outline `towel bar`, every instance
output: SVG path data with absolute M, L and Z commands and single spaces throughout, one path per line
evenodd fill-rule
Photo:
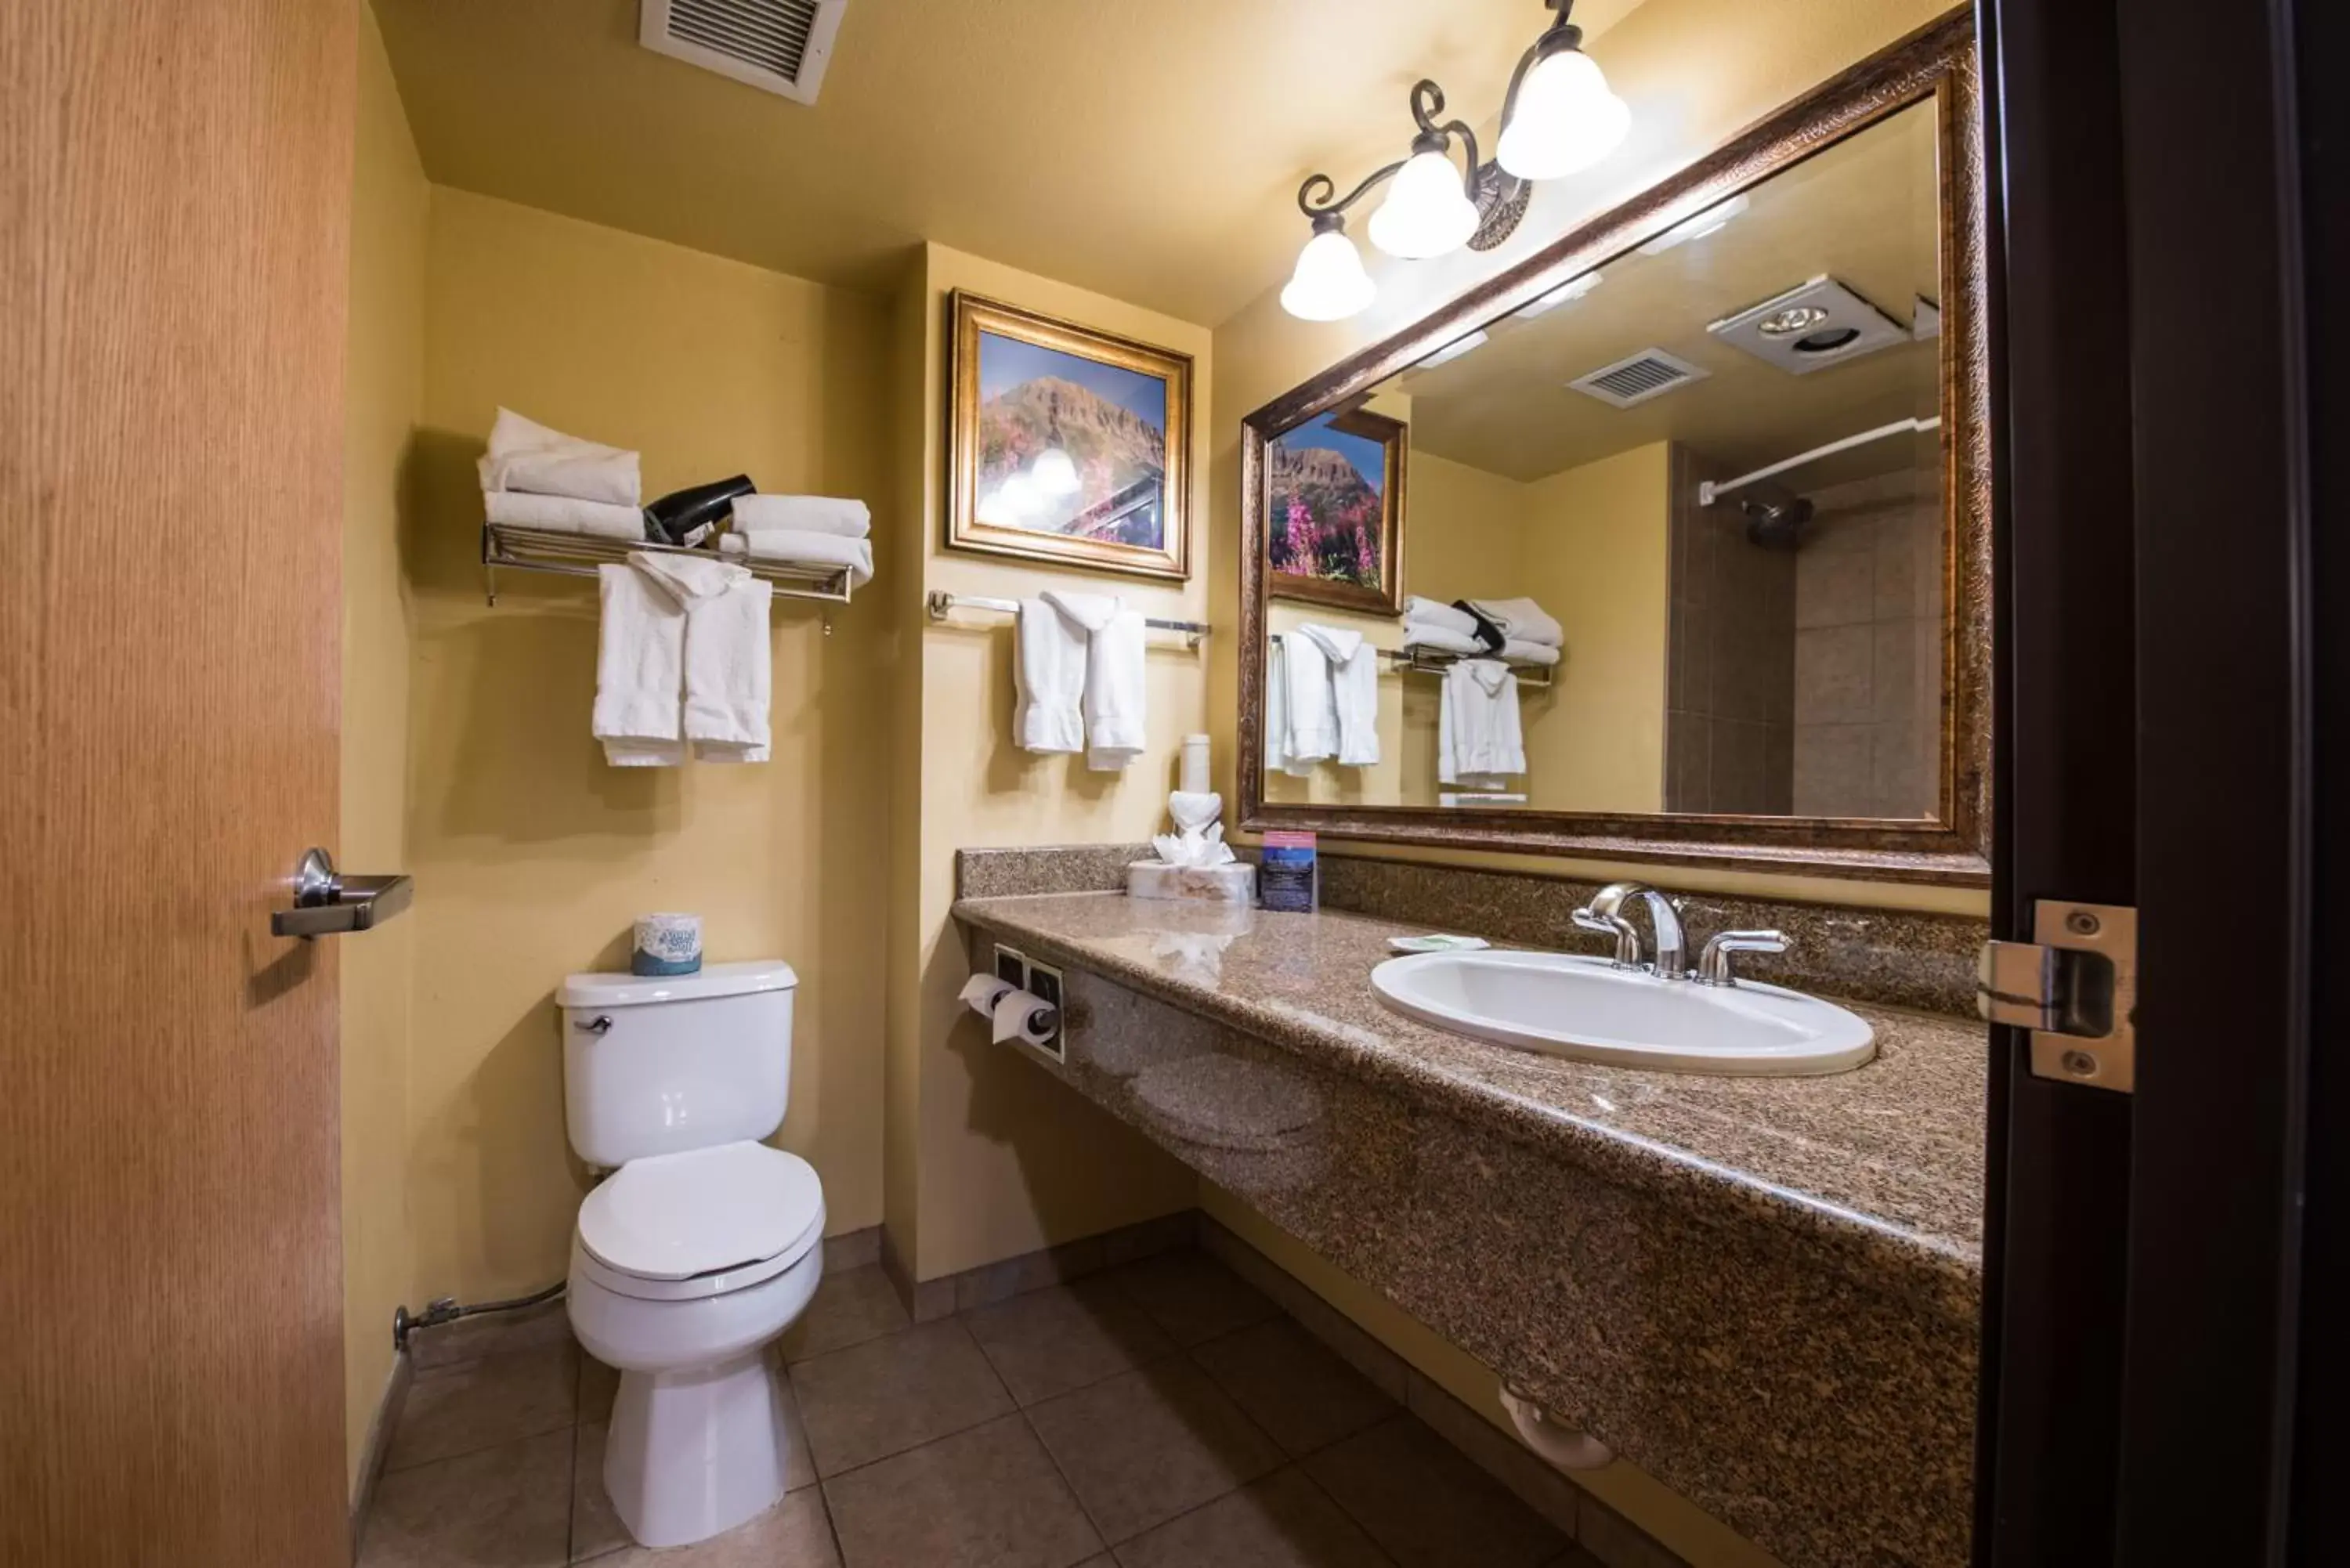
M 1378 649 L 1390 669 L 1398 672 L 1439 673 L 1468 656 L 1419 648 Z M 1552 686 L 1555 666 L 1510 662 L 1508 667 L 1523 687 L 1547 688 Z M 1284 633 L 1271 633 L 1268 641 L 1283 641 Z
M 929 617 L 933 621 L 943 621 L 952 609 L 964 608 L 1016 616 L 1021 608 L 1016 600 L 988 597 L 954 594 L 933 589 L 928 594 L 926 602 Z M 1184 633 L 1189 647 L 1195 649 L 1211 631 L 1211 626 L 1197 622 L 1153 618 L 1145 618 L 1146 628 Z
M 482 551 L 487 603 L 496 605 L 496 570 L 504 568 L 594 578 L 599 565 L 623 563 L 632 552 L 688 555 L 715 559 L 710 550 L 487 523 L 484 524 Z M 847 567 L 730 557 L 730 563 L 744 566 L 754 576 L 770 583 L 778 597 L 842 604 L 850 602 L 852 587 Z

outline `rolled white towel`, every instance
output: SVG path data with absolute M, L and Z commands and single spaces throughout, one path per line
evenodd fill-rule
M 488 491 L 484 494 L 487 520 L 494 524 L 640 542 L 646 537 L 643 513 L 636 507 L 570 497 L 511 491 Z
M 1548 666 L 1554 666 L 1560 660 L 1561 649 L 1555 645 L 1533 641 L 1521 638 L 1511 638 L 1496 656 L 1507 663 Z
M 748 532 L 778 531 L 812 532 L 863 539 L 870 534 L 870 514 L 867 504 L 860 500 L 830 497 L 755 493 L 735 497 L 733 505 L 735 529 Z
M 1473 635 L 1455 629 L 1449 626 L 1421 621 L 1407 620 L 1403 628 L 1401 645 L 1405 649 L 1424 649 L 1432 651 L 1474 656 L 1485 652 L 1483 644 Z
M 1466 601 L 1503 632 L 1504 637 L 1557 647 L 1564 642 L 1563 627 L 1531 598 L 1519 597 L 1504 599 L 1471 599 Z
M 1407 633 L 1413 626 L 1424 626 L 1451 631 L 1473 639 L 1478 628 L 1474 617 L 1451 604 L 1417 595 L 1406 597 L 1405 618 Z
M 871 540 L 809 531 L 764 529 L 753 532 L 731 531 L 719 536 L 721 553 L 733 557 L 848 568 L 852 587 L 860 587 L 870 580 L 874 572 Z
M 570 437 L 501 407 L 489 439 L 488 450 L 477 465 L 484 492 L 515 491 L 558 495 L 634 507 L 642 502 L 638 452 Z

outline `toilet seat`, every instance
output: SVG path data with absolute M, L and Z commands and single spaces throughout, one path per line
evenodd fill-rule
M 574 1254 L 583 1274 L 617 1293 L 649 1300 L 696 1300 L 751 1287 L 786 1270 L 821 1241 L 825 1213 L 820 1182 L 811 1166 L 796 1156 L 748 1141 L 631 1160 L 588 1195 L 579 1211 Z

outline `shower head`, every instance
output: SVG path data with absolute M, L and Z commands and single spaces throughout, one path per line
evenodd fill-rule
M 1802 526 L 1813 517 L 1814 506 L 1808 499 L 1798 497 L 1783 503 L 1771 504 L 1751 499 L 1741 504 L 1746 521 L 1746 535 L 1749 543 L 1762 548 L 1792 550 L 1800 547 Z

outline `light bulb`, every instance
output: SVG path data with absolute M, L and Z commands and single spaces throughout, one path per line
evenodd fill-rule
M 1302 249 L 1292 278 L 1281 292 L 1281 304 L 1289 314 L 1309 321 L 1332 321 L 1348 317 L 1368 306 L 1377 292 L 1355 245 L 1339 226 L 1318 230 Z
M 1545 180 L 1577 172 L 1596 163 L 1620 143 L 1629 129 L 1629 107 L 1609 89 L 1599 66 L 1578 49 L 1563 49 L 1539 59 L 1523 79 L 1508 124 L 1503 129 L 1495 154 L 1503 170 L 1524 180 Z
M 1461 173 L 1441 150 L 1430 148 L 1415 152 L 1394 177 L 1388 195 L 1369 220 L 1368 232 L 1372 243 L 1388 254 L 1404 259 L 1424 259 L 1442 255 L 1463 245 L 1476 231 L 1480 221 L 1476 206 L 1464 192 Z
M 1035 486 L 1042 494 L 1056 496 L 1074 493 L 1081 488 L 1081 483 L 1072 459 L 1060 447 L 1048 448 L 1038 455 L 1031 468 L 1030 476 Z

